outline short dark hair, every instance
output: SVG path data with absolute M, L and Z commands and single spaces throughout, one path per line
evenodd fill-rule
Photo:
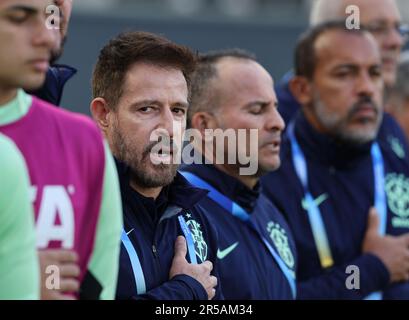
M 218 96 L 214 91 L 210 84 L 211 80 L 217 77 L 218 73 L 216 65 L 219 61 L 225 58 L 232 58 L 256 61 L 256 55 L 243 49 L 234 48 L 226 49 L 214 51 L 210 51 L 204 54 L 200 54 L 198 64 L 195 71 L 192 76 L 191 87 L 191 96 L 190 107 L 188 111 L 188 126 L 191 127 L 191 119 L 194 114 L 200 111 L 208 111 L 215 108 L 218 103 Z
M 359 34 L 363 34 L 368 32 L 362 25 L 360 29 L 347 29 L 345 22 L 345 20 L 337 20 L 322 23 L 315 26 L 309 29 L 304 33 L 301 36 L 298 41 L 296 46 L 294 60 L 295 70 L 295 74 L 299 76 L 303 76 L 309 79 L 313 78 L 313 77 L 317 63 L 317 58 L 315 50 L 315 45 L 317 40 L 320 36 L 326 32 L 333 30 L 337 30 Z
M 123 33 L 112 39 L 109 42 L 101 51 L 92 76 L 92 82 L 93 98 L 100 97 L 105 99 L 111 109 L 115 108 L 123 92 L 123 83 L 125 76 L 131 65 L 138 62 L 144 62 L 163 67 L 171 67 L 181 70 L 190 90 L 190 85 L 191 75 L 196 66 L 197 56 L 187 47 L 180 45 L 174 43 L 164 37 L 152 33 L 144 32 L 132 31 Z

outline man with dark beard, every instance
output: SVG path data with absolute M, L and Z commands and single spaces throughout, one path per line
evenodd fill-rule
M 282 165 L 279 170 L 266 176 L 263 180 L 264 191 L 286 216 L 294 235 L 298 254 L 298 299 L 409 299 L 409 200 L 408 196 L 409 178 L 408 153 L 397 153 L 386 140 L 381 140 L 378 135 L 383 113 L 381 106 L 384 86 L 380 53 L 373 36 L 365 30 L 346 30 L 344 21 L 324 23 L 309 30 L 298 42 L 295 55 L 296 75 L 293 84 L 295 95 L 302 106 L 301 112 L 289 125 L 281 152 Z
M 217 242 L 214 231 L 197 202 L 206 195 L 206 191 L 192 187 L 177 171 L 177 153 L 182 144 L 182 134 L 186 125 L 190 76 L 196 65 L 196 58 L 188 48 L 177 45 L 162 37 L 145 32 L 127 32 L 113 39 L 102 49 L 94 71 L 92 84 L 94 99 L 91 104 L 91 112 L 105 135 L 116 158 L 120 180 L 124 214 L 124 221 L 117 298 L 122 299 L 200 300 L 222 298 L 217 281 L 217 269 L 212 267 L 216 260 Z

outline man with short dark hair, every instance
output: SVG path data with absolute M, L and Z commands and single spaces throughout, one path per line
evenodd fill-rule
M 299 299 L 409 299 L 409 228 L 407 187 L 409 183 L 409 161 L 407 150 L 403 154 L 398 153 L 384 140 L 379 139 L 378 133 L 382 121 L 383 83 L 380 53 L 373 36 L 365 30 L 346 30 L 343 22 L 330 22 L 315 27 L 304 35 L 297 44 L 296 55 L 296 76 L 294 80 L 294 92 L 302 106 L 301 113 L 289 124 L 281 153 L 282 165 L 279 170 L 263 178 L 263 186 L 267 194 L 286 216 L 295 238 L 299 259 L 297 274 Z
M 187 300 L 220 299 L 222 295 L 217 280 L 216 254 L 217 242 L 215 232 L 206 217 L 207 213 L 196 204 L 206 195 L 205 191 L 192 186 L 177 172 L 178 164 L 176 153 L 182 148 L 182 137 L 186 124 L 190 77 L 196 65 L 196 58 L 189 49 L 154 34 L 142 32 L 128 32 L 115 37 L 102 49 L 94 71 L 92 83 L 94 99 L 91 103 L 92 114 L 107 138 L 116 160 L 121 183 L 124 220 L 117 299 L 172 299 Z
M 279 154 L 281 135 L 284 128 L 284 123 L 277 110 L 277 101 L 273 88 L 273 81 L 269 73 L 258 63 L 253 55 L 237 49 L 230 49 L 202 55 L 192 81 L 192 100 L 188 118 L 192 129 L 196 130 L 200 138 L 194 148 L 203 159 L 198 163 L 182 166 L 183 173 L 189 181 L 199 187 L 210 190 L 209 194 L 200 203 L 207 211 L 217 230 L 220 239 L 217 255 L 219 262 L 221 283 L 224 297 L 230 300 L 261 300 L 294 299 L 296 295 L 295 276 L 297 260 L 293 238 L 286 221 L 273 204 L 261 192 L 259 181 L 261 176 L 278 168 L 280 164 Z M 245 153 L 249 153 L 249 163 L 240 160 Z M 225 134 L 229 134 L 227 143 L 219 139 Z M 206 135 L 210 131 L 216 132 L 208 140 Z M 253 169 L 248 173 L 242 169 Z

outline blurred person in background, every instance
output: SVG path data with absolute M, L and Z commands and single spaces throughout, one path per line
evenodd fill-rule
M 400 125 L 404 131 L 409 140 L 409 52 L 403 53 L 398 66 L 397 79 L 395 83 L 390 90 L 390 94 L 387 106 L 387 110 L 393 115 Z
M 0 300 L 35 300 L 40 298 L 40 275 L 37 252 L 35 245 L 35 239 L 34 218 L 33 209 L 29 197 L 30 187 L 28 174 L 24 159 L 20 152 L 11 140 L 0 134 L 0 182 L 0 293 Z
M 263 189 L 286 217 L 294 235 L 299 259 L 297 274 L 299 299 L 409 299 L 409 199 L 408 195 L 409 177 L 409 152 L 397 153 L 388 141 L 380 139 L 378 134 L 383 115 L 382 109 L 384 86 L 381 55 L 374 37 L 366 29 L 347 30 L 343 21 L 318 25 L 303 35 L 297 45 L 295 63 L 294 93 L 302 107 L 287 129 L 281 151 L 282 166 L 262 179 Z
M 23 155 L 30 175 L 30 200 L 33 204 L 36 224 L 36 246 L 39 251 L 41 272 L 41 298 L 46 299 L 112 299 L 116 288 L 122 219 L 119 186 L 113 158 L 100 132 L 91 119 L 58 108 L 25 92 L 22 88 L 34 90 L 43 84 L 58 35 L 47 27 L 47 6 L 54 4 L 52 0 L 2 0 L 0 4 L 0 41 L 8 46 L 0 46 L 0 132 L 12 139 Z M 54 273 L 50 274 L 49 266 L 57 267 Z M 47 281 L 51 276 L 53 285 L 47 287 Z
M 56 37 L 56 40 L 52 50 L 50 61 L 50 66 L 47 72 L 45 81 L 42 87 L 30 92 L 33 95 L 56 106 L 60 105 L 62 99 L 64 87 L 67 81 L 71 79 L 76 74 L 77 70 L 70 66 L 56 63 L 62 55 L 67 38 L 68 29 L 73 5 L 73 0 L 54 0 L 54 4 L 60 9 L 60 16 L 58 28 L 56 32 L 59 33 L 59 37 Z
M 346 9 L 350 4 L 359 7 L 361 25 L 366 28 L 372 33 L 380 48 L 381 52 L 383 77 L 384 79 L 386 93 L 395 81 L 399 56 L 408 32 L 407 27 L 403 26 L 401 21 L 401 17 L 395 0 L 314 0 L 311 11 L 310 18 L 310 26 L 333 20 L 346 20 L 348 16 Z M 287 125 L 300 108 L 299 104 L 296 100 L 292 92 L 291 85 L 292 87 L 293 72 L 288 72 L 276 87 L 276 90 L 279 102 L 279 111 Z M 389 121 L 390 116 L 386 116 L 384 121 Z

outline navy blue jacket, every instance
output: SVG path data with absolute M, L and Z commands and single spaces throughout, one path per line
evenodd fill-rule
M 69 66 L 56 64 L 49 68 L 47 72 L 45 81 L 43 85 L 40 89 L 30 92 L 29 93 L 35 96 L 56 106 L 59 106 L 61 102 L 64 87 L 67 81 L 76 74 L 77 70 Z
M 207 196 L 199 202 L 206 209 L 213 224 L 217 229 L 219 240 L 219 271 L 223 294 L 226 299 L 242 300 L 251 299 L 293 299 L 291 289 L 283 273 L 256 232 L 247 224 L 234 216 Z M 212 165 L 202 164 L 182 166 L 181 170 L 192 173 L 204 180 L 224 195 L 238 204 L 250 214 L 251 220 L 258 226 L 260 230 L 264 230 L 264 236 L 276 250 L 294 273 L 296 269 L 296 260 L 295 245 L 287 224 L 282 216 L 275 207 L 260 191 L 259 187 L 251 190 L 238 180 L 222 172 Z
M 292 71 L 288 71 L 284 76 L 275 86 L 275 91 L 277 96 L 278 102 L 278 110 L 284 121 L 288 125 L 290 121 L 294 118 L 295 114 L 299 111 L 301 107 L 300 105 L 291 92 L 289 88 L 289 82 L 293 77 L 294 75 Z
M 205 212 L 196 203 L 208 193 L 205 191 L 191 186 L 179 173 L 171 184 L 163 189 L 156 201 L 152 198 L 146 198 L 131 188 L 129 184 L 130 168 L 117 161 L 117 167 L 120 181 L 124 219 L 124 230 L 129 233 L 129 238 L 139 257 L 146 283 L 146 294 L 137 295 L 135 280 L 128 254 L 123 244 L 121 246 L 120 261 L 117 292 L 117 299 L 193 300 L 207 300 L 207 294 L 203 286 L 195 279 L 187 275 L 178 275 L 169 280 L 169 273 L 174 255 L 174 244 L 177 236 L 183 235 L 178 219 L 178 215 L 183 215 L 187 224 L 191 230 L 192 222 L 196 225 L 198 234 L 192 231 L 193 237 L 197 236 L 198 242 L 195 241 L 195 248 L 198 264 L 210 259 L 214 267 L 212 274 L 218 278 L 216 258 L 217 242 L 217 235 L 205 216 Z M 216 295 L 214 299 L 222 299 L 220 282 L 216 288 Z
M 266 194 L 285 215 L 294 234 L 298 253 L 298 298 L 303 299 L 362 299 L 373 291 L 384 290 L 384 299 L 409 299 L 409 283 L 389 285 L 389 274 L 386 268 L 378 258 L 370 254 L 362 254 L 361 249 L 362 243 L 367 226 L 369 208 L 374 205 L 374 181 L 372 161 L 370 153 L 371 143 L 356 147 L 351 147 L 338 145 L 328 137 L 317 133 L 300 112 L 295 119 L 295 134 L 307 161 L 310 191 L 319 206 L 328 235 L 330 248 L 336 266 L 326 270 L 321 267 L 307 214 L 302 203 L 304 192 L 293 166 L 291 147 L 288 138 L 284 137 L 281 152 L 282 165 L 279 170 L 264 177 L 262 183 Z M 385 188 L 387 192 L 388 212 L 387 234 L 400 235 L 409 232 L 409 151 L 400 130 L 392 119 L 386 115 L 377 139 L 383 155 L 385 168 Z M 360 290 L 347 290 L 345 282 L 348 275 L 345 271 L 348 265 L 357 265 L 360 269 Z

